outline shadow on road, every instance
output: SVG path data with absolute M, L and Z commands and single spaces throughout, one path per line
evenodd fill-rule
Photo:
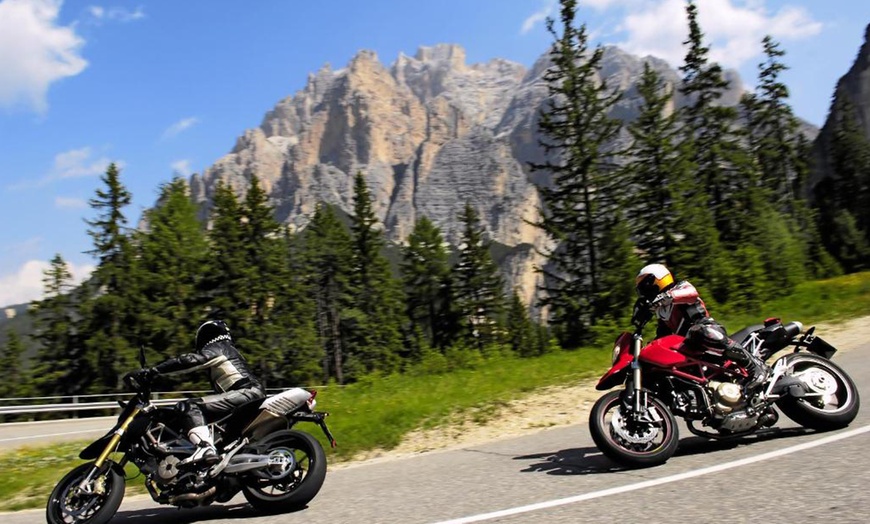
M 628 470 L 604 456 L 596 446 L 562 450 L 555 452 L 541 453 L 514 457 L 514 460 L 529 461 L 537 461 L 528 465 L 522 472 L 541 472 L 553 475 L 583 475 L 609 473 Z M 713 440 L 695 436 L 681 439 L 675 456 L 687 456 L 717 452 L 763 441 L 803 436 L 814 433 L 814 431 L 801 428 L 771 428 L 752 435 L 723 440 Z
M 813 434 L 815 431 L 802 428 L 779 428 L 775 427 L 759 431 L 751 435 L 729 439 L 713 440 L 702 437 L 694 436 L 681 439 L 675 456 L 688 456 L 725 450 L 764 441 L 797 437 Z
M 152 524 L 183 524 L 216 520 L 250 519 L 256 517 L 263 517 L 270 514 L 256 510 L 246 503 L 241 503 L 230 505 L 217 505 L 198 508 L 184 509 L 162 506 L 138 510 L 120 511 L 113 518 L 111 523 Z
M 542 472 L 553 475 L 583 475 L 616 472 L 625 470 L 608 459 L 595 447 L 585 447 L 563 450 L 553 453 L 545 453 L 526 455 L 514 457 L 514 460 L 539 460 L 520 471 L 524 472 Z

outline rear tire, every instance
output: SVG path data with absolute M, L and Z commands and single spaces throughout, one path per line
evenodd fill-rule
M 245 476 L 243 492 L 245 497 L 252 506 L 261 511 L 271 513 L 287 512 L 300 509 L 313 499 L 319 491 L 325 479 L 327 464 L 324 450 L 318 441 L 308 433 L 292 430 L 282 430 L 267 436 L 261 441 L 254 444 L 258 449 L 258 453 L 267 455 L 272 454 L 278 457 L 293 457 L 296 465 L 291 469 L 284 469 L 279 465 Z
M 96 483 L 98 479 L 104 479 L 104 494 L 76 495 L 74 491 L 78 485 L 94 468 L 94 462 L 89 462 L 76 467 L 68 473 L 60 480 L 51 493 L 46 508 L 46 519 L 49 524 L 105 524 L 109 522 L 118 510 L 124 495 L 125 487 L 125 478 L 115 470 L 112 463 L 107 463 L 105 472 L 93 481 L 92 485 Z
M 796 397 L 786 396 L 777 401 L 777 406 L 787 417 L 804 427 L 821 431 L 835 430 L 848 426 L 855 418 L 859 412 L 860 402 L 858 391 L 852 379 L 837 365 L 825 358 L 810 353 L 795 353 L 783 357 L 789 365 L 786 375 L 800 378 L 810 391 L 805 397 Z
M 623 391 L 611 391 L 600 398 L 593 407 L 590 414 L 589 425 L 592 438 L 596 445 L 607 457 L 621 465 L 630 468 L 652 467 L 665 463 L 676 451 L 679 441 L 678 429 L 675 418 L 665 404 L 651 394 L 647 394 L 649 409 L 657 414 L 662 420 L 656 423 L 648 423 L 632 421 L 629 414 L 623 413 L 622 400 Z

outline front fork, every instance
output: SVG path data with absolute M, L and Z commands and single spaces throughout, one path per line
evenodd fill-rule
M 632 338 L 632 355 L 633 359 L 631 365 L 631 379 L 626 387 L 626 391 L 633 403 L 633 410 L 635 414 L 640 414 L 645 411 L 646 397 L 645 393 L 643 392 L 640 360 L 639 361 L 643 341 L 641 334 L 635 333 Z
M 94 481 L 94 477 L 101 471 L 109 455 L 116 450 L 117 446 L 128 427 L 141 410 L 141 408 L 135 407 L 128 417 L 124 420 L 114 432 L 112 436 L 102 452 L 95 462 L 93 468 L 83 480 L 78 485 L 77 491 L 81 493 L 99 493 L 102 489 L 100 485 Z M 90 488 L 94 486 L 93 490 Z

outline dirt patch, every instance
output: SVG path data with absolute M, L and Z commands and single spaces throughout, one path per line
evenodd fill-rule
M 547 388 L 519 399 L 476 413 L 469 413 L 437 428 L 410 432 L 393 450 L 373 450 L 359 454 L 347 462 L 336 464 L 335 468 L 349 467 L 365 463 L 395 459 L 432 451 L 460 448 L 497 440 L 525 435 L 546 429 L 582 423 L 586 422 L 592 405 L 603 394 L 593 388 L 598 379 L 588 379 L 573 385 Z M 815 332 L 843 352 L 847 352 L 870 340 L 870 316 L 844 322 L 817 324 Z

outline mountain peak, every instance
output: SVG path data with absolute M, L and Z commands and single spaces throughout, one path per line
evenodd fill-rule
M 434 46 L 420 46 L 415 56 L 415 59 L 422 62 L 443 62 L 448 64 L 454 68 L 460 69 L 465 67 L 466 53 L 463 47 L 457 44 L 451 44 L 441 43 Z

